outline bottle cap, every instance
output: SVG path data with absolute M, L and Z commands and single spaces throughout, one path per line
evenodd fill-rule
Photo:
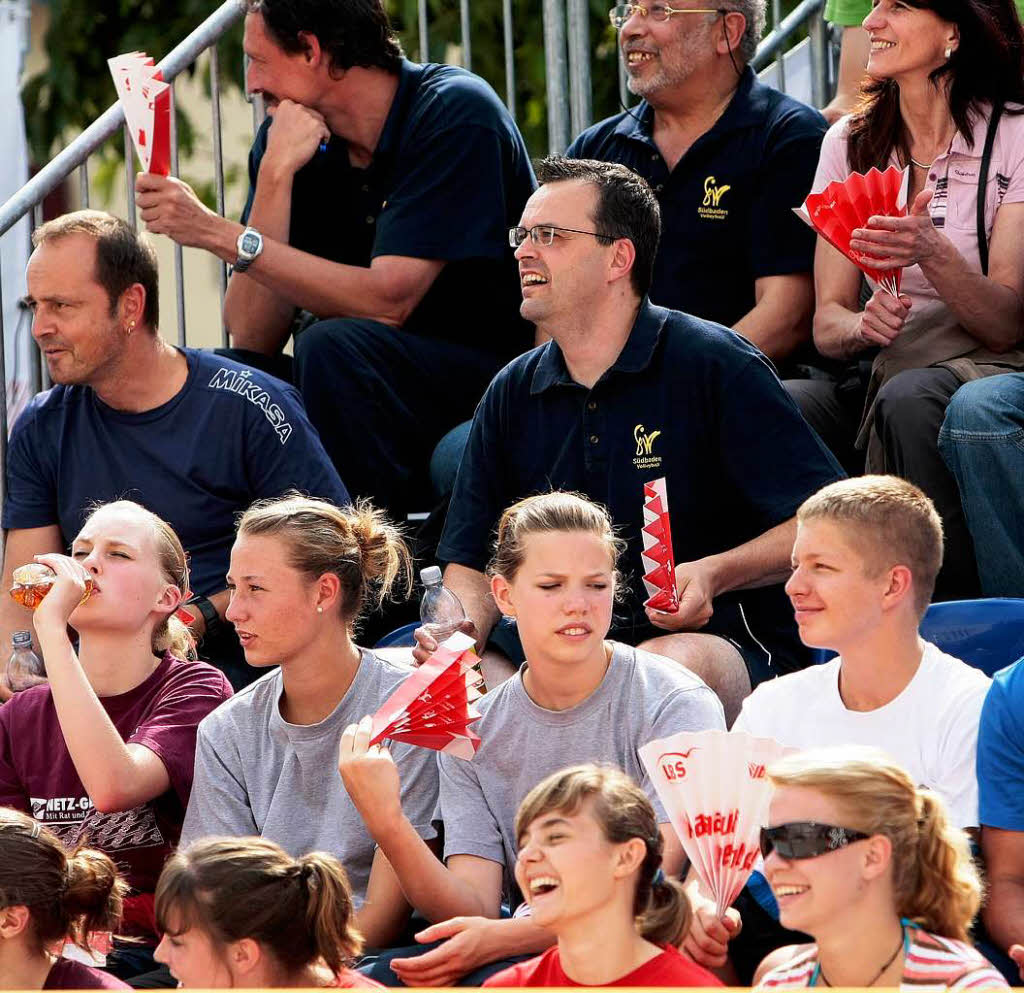
M 442 581 L 442 574 L 439 566 L 429 566 L 422 569 L 420 573 L 420 578 L 425 587 L 438 584 Z
M 12 637 L 12 644 L 17 647 L 30 647 L 32 643 L 32 631 L 22 630 L 13 632 Z

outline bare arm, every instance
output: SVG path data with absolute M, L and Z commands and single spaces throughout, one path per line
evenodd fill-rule
M 48 525 L 43 527 L 26 529 L 12 529 L 7 534 L 5 546 L 2 579 L 2 589 L 0 593 L 0 644 L 5 652 L 10 649 L 13 632 L 20 630 L 32 630 L 32 613 L 4 593 L 11 589 L 13 569 L 33 561 L 34 554 L 59 553 L 64 549 L 61 534 L 58 525 Z M 8 699 L 12 695 L 4 684 L 0 681 L 0 701 Z M 5 653 L 0 659 L 5 662 Z
M 44 559 L 58 573 L 53 588 L 34 614 L 33 621 L 45 659 L 52 696 L 65 744 L 84 787 L 96 808 L 104 813 L 128 810 L 167 791 L 171 780 L 162 760 L 146 746 L 125 743 L 104 709 L 86 676 L 68 638 L 67 621 L 85 593 L 85 570 L 70 558 L 54 555 Z
M 260 283 L 244 272 L 232 273 L 224 299 L 223 310 L 224 322 L 235 346 L 274 355 L 284 345 L 295 310 L 294 302 Z M 265 157 L 259 172 L 248 223 L 265 237 L 285 244 L 289 240 L 293 171 L 275 168 L 274 161 L 267 162 Z
M 814 305 L 814 289 L 811 274 L 799 273 L 758 278 L 755 282 L 755 306 L 734 325 L 734 329 L 748 339 L 773 361 L 784 359 L 798 346 L 809 339 Z
M 826 357 L 837 359 L 848 359 L 870 346 L 858 333 L 858 316 L 857 311 L 861 274 L 858 268 L 823 238 L 819 237 L 816 245 L 814 271 L 816 306 L 813 321 L 813 341 L 819 352 Z
M 704 560 L 712 570 L 715 586 L 715 595 L 737 589 L 749 589 L 775 584 L 789 577 L 791 570 L 791 554 L 796 535 L 796 521 L 795 516 L 732 550 L 711 556 Z
M 394 871 L 381 849 L 376 849 L 374 856 L 364 901 L 355 918 L 357 927 L 363 936 L 368 948 L 383 948 L 392 946 L 400 937 L 409 917 L 410 906 Z
M 983 910 L 984 920 L 990 934 L 1000 948 L 1006 950 L 1012 944 L 1024 942 L 1024 832 L 1004 830 L 983 826 L 981 832 L 981 846 L 985 861 L 988 884 L 988 894 Z
M 489 581 L 484 573 L 461 565 L 451 564 L 446 567 L 444 575 L 444 585 L 458 596 L 469 619 L 473 621 L 478 637 L 478 645 L 483 646 L 501 615 L 491 594 Z

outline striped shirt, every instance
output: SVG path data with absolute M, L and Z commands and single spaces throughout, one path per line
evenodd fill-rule
M 1008 985 L 1002 975 L 971 944 L 935 935 L 910 924 L 905 929 L 906 938 L 904 966 L 899 988 L 908 991 L 933 991 L 989 988 L 1007 989 Z M 758 988 L 796 988 L 814 985 L 820 980 L 817 946 L 813 945 L 806 948 L 787 963 L 768 972 L 759 983 Z

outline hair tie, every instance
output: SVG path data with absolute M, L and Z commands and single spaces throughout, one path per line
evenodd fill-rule
M 38 839 L 40 834 L 41 829 L 41 825 L 39 821 L 34 820 L 32 826 L 30 834 L 30 839 Z
M 315 874 L 315 868 L 313 864 L 309 862 L 306 862 L 301 865 L 300 872 L 300 877 L 303 881 L 308 883 L 309 879 Z
M 663 870 L 659 867 L 653 876 L 651 884 L 652 888 L 663 884 L 667 881 Z

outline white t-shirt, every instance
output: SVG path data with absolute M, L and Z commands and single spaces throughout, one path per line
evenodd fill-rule
M 947 802 L 954 824 L 964 828 L 978 825 L 978 795 L 975 768 L 976 743 L 981 709 L 990 684 L 988 676 L 926 642 L 919 668 L 904 690 L 885 706 L 865 712 L 846 709 L 839 692 L 840 658 L 762 683 L 745 701 L 733 728 L 801 749 L 847 744 L 869 745 L 881 748 L 907 769 L 917 783 L 934 790 Z

